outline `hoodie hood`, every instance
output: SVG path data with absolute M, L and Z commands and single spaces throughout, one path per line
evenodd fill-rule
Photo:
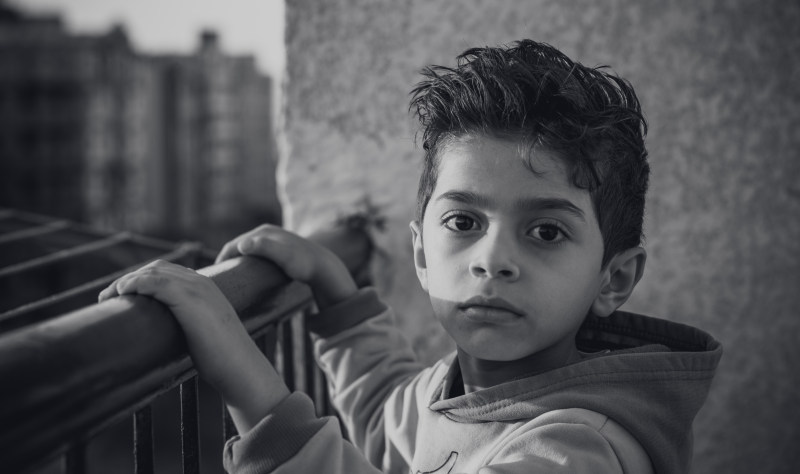
M 553 410 L 582 408 L 606 415 L 627 429 L 642 445 L 650 457 L 656 473 L 684 473 L 689 471 L 692 453 L 692 422 L 705 401 L 722 352 L 721 344 L 708 334 L 690 326 L 622 311 L 618 311 L 605 318 L 589 316 L 579 331 L 576 340 L 579 350 L 592 353 L 582 361 L 540 374 L 449 399 L 447 395 L 459 374 L 457 359 L 453 361 L 440 389 L 436 391 L 429 407 L 452 419 L 464 423 L 507 422 L 535 418 Z

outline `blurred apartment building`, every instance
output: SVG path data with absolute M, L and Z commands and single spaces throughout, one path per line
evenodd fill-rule
M 203 239 L 212 246 L 259 222 L 280 222 L 280 210 L 275 191 L 276 150 L 272 120 L 271 79 L 258 71 L 252 56 L 232 56 L 222 51 L 217 35 L 209 30 L 201 33 L 197 50 L 190 55 L 156 55 L 139 53 L 133 49 L 122 26 L 115 26 L 101 35 L 74 35 L 65 30 L 58 16 L 31 16 L 0 4 L 0 206 L 66 218 L 110 230 L 127 230 L 175 239 Z

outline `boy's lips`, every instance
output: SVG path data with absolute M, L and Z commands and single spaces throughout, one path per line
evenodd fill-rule
M 476 296 L 457 306 L 466 316 L 469 319 L 484 321 L 492 321 L 520 317 L 526 313 L 504 299 L 497 297 L 490 297 Z

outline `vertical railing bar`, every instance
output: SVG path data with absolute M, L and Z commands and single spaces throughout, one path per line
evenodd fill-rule
M 237 430 L 229 412 L 226 405 L 224 400 L 222 400 L 222 427 L 223 443 L 238 434 Z
M 70 447 L 65 456 L 65 468 L 64 470 L 65 474 L 85 474 L 87 470 L 86 456 L 87 444 L 83 442 L 79 442 Z
M 296 390 L 294 363 L 294 350 L 293 335 L 291 319 L 286 319 L 280 323 L 278 335 L 282 353 L 282 375 L 285 382 L 290 391 Z
M 278 373 L 283 377 L 283 363 L 284 365 L 283 356 L 283 342 L 281 337 L 283 332 L 282 327 L 282 323 L 280 320 L 275 326 L 275 347 L 273 365 Z
M 289 323 L 291 326 L 291 335 L 293 343 L 292 360 L 292 365 L 294 372 L 294 390 L 306 393 L 310 393 L 307 382 L 306 359 L 306 346 L 305 342 L 303 320 L 303 311 L 299 311 L 290 317 Z
M 261 351 L 273 365 L 275 364 L 276 358 L 277 334 L 277 330 L 275 325 L 273 325 L 257 339 L 257 343 Z
M 310 334 L 306 328 L 306 318 L 313 316 L 313 311 L 310 307 L 304 313 L 302 320 L 303 325 L 302 332 L 304 336 L 306 377 L 307 394 L 311 397 L 314 402 L 317 416 L 329 416 L 335 414 L 330 403 L 327 387 L 327 381 L 323 372 L 316 362 L 314 354 L 313 340 Z
M 134 413 L 133 429 L 134 431 L 134 474 L 154 474 L 154 450 L 153 437 L 152 410 L 150 405 L 148 405 Z
M 299 325 L 303 348 L 303 365 L 305 369 L 304 373 L 305 381 L 305 389 L 307 394 L 313 398 L 314 386 L 314 382 L 312 366 L 314 365 L 313 348 L 312 342 L 308 333 L 306 326 L 306 319 L 308 316 L 309 310 L 304 310 L 299 318 Z
M 320 390 L 319 386 L 320 382 L 317 376 L 317 367 L 314 356 L 313 342 L 306 328 L 306 320 L 310 315 L 310 311 L 306 310 L 301 318 L 302 324 L 302 330 L 304 345 L 304 359 L 306 386 L 306 393 L 311 397 L 314 402 L 317 415 L 322 416 L 324 407 L 319 396 Z
M 199 474 L 200 470 L 199 463 L 200 446 L 199 427 L 198 380 L 196 376 L 180 384 L 180 393 L 181 415 L 181 434 L 182 462 L 183 474 Z

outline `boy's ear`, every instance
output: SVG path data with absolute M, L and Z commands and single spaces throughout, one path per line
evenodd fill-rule
M 646 259 L 646 251 L 640 247 L 636 247 L 621 252 L 614 256 L 607 264 L 604 270 L 602 286 L 591 308 L 592 314 L 602 317 L 608 316 L 627 301 L 642 276 Z
M 421 225 L 417 220 L 410 222 L 410 228 L 412 236 L 413 256 L 415 266 L 418 279 L 423 289 L 427 292 L 428 290 L 427 269 L 426 260 L 424 252 L 422 240 Z

